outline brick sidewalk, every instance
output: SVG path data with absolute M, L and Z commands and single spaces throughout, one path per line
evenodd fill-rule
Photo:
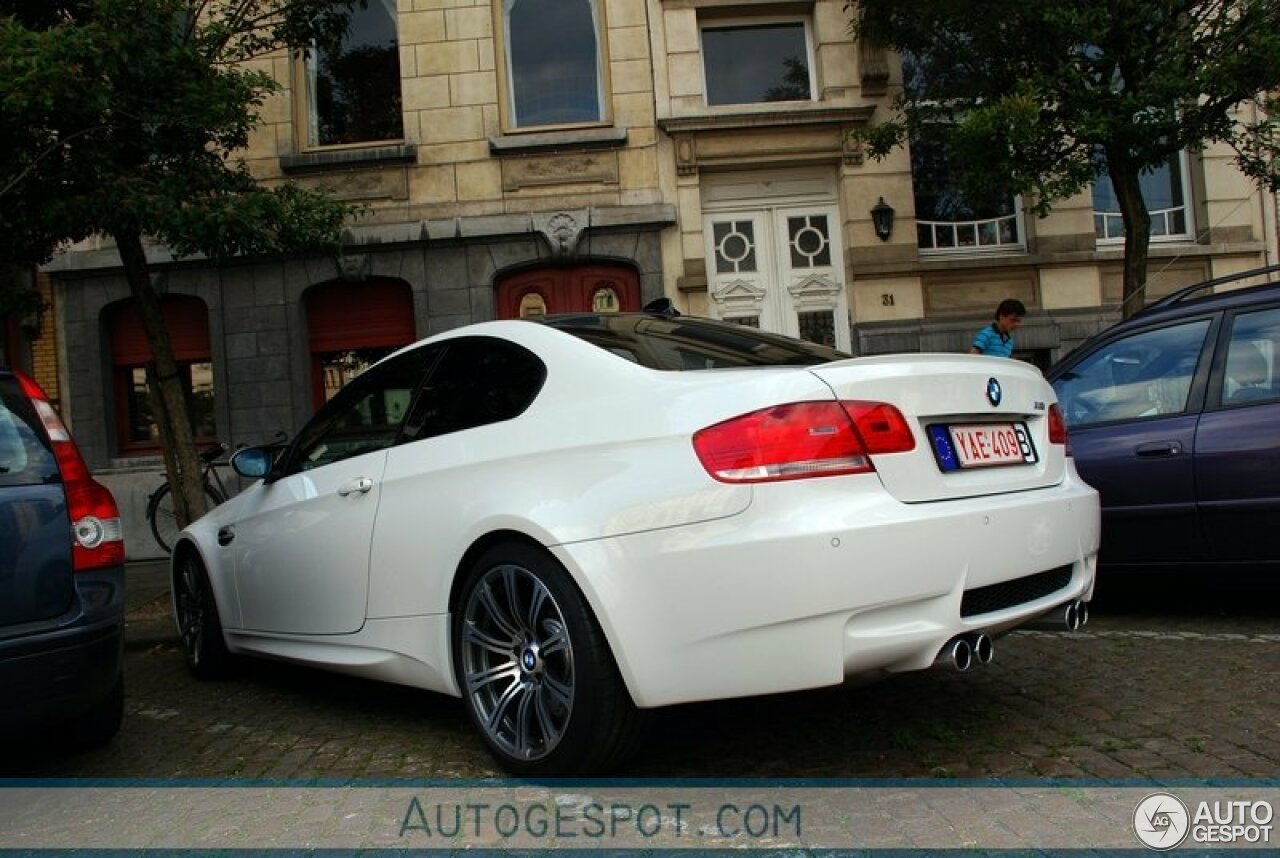
M 1273 776 L 1280 771 L 1280 627 L 1270 615 L 1243 619 L 1214 612 L 1200 616 L 1096 616 L 1082 634 L 1016 633 L 999 640 L 994 664 L 962 674 L 941 670 L 893 677 L 881 682 L 798 694 L 685 706 L 663 711 L 630 775 L 693 777 L 1210 777 Z M 55 741 L 8 754 L 5 774 L 17 776 L 344 777 L 441 777 L 498 775 L 456 700 L 424 692 L 264 661 L 245 661 L 234 678 L 205 684 L 189 677 L 177 647 L 162 570 L 143 580 L 128 616 L 126 722 L 118 738 L 105 750 L 79 755 L 64 754 Z

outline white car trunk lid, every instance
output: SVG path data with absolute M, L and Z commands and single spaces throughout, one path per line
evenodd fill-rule
M 1036 367 L 1019 361 L 962 355 L 925 355 L 860 358 L 811 368 L 812 372 L 829 385 L 840 400 L 868 400 L 890 403 L 899 409 L 911 427 L 917 446 L 910 452 L 873 456 L 873 463 L 887 491 L 902 502 L 916 503 L 1033 489 L 1061 483 L 1065 470 L 1063 445 L 1049 443 L 1048 410 L 1055 394 Z M 1017 460 L 1014 464 L 995 464 L 1008 459 Z

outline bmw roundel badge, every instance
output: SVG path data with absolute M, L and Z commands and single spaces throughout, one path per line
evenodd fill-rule
M 998 406 L 1002 399 L 1002 390 L 999 381 L 993 377 L 988 379 L 986 390 L 986 395 L 992 406 Z

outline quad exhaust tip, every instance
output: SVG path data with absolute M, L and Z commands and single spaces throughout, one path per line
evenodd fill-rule
M 974 659 L 972 646 L 967 638 L 962 635 L 953 639 L 944 645 L 935 662 L 938 665 L 949 665 L 959 672 L 965 672 L 972 666 Z
M 1022 628 L 1035 630 L 1058 631 L 1077 631 L 1087 624 L 1089 617 L 1088 603 L 1080 600 L 1076 600 L 1060 606 L 1026 624 Z
M 983 632 L 974 637 L 972 645 L 974 656 L 979 663 L 985 665 L 990 664 L 994 657 L 994 644 L 992 638 Z
M 994 659 L 994 642 L 990 635 L 980 632 L 959 635 L 947 642 L 935 658 L 934 666 L 949 666 L 960 672 L 966 672 L 975 664 L 988 665 Z M 1088 602 L 1075 600 L 1064 605 L 1059 606 L 1027 623 L 1021 628 L 1054 631 L 1077 631 L 1088 623 L 1089 615 Z
M 984 633 L 957 636 L 945 644 L 935 660 L 935 666 L 949 666 L 960 672 L 966 672 L 975 664 L 989 665 L 994 656 L 994 646 L 992 638 Z

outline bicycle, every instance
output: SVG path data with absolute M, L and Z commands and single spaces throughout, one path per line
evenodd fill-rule
M 154 539 L 166 554 L 171 553 L 173 543 L 179 530 L 170 486 L 166 479 L 153 493 L 148 500 L 146 514 Z M 204 465 L 202 476 L 206 498 L 210 509 L 224 502 L 228 498 L 227 490 L 217 470 L 218 460 L 230 447 L 224 441 L 197 454 Z

